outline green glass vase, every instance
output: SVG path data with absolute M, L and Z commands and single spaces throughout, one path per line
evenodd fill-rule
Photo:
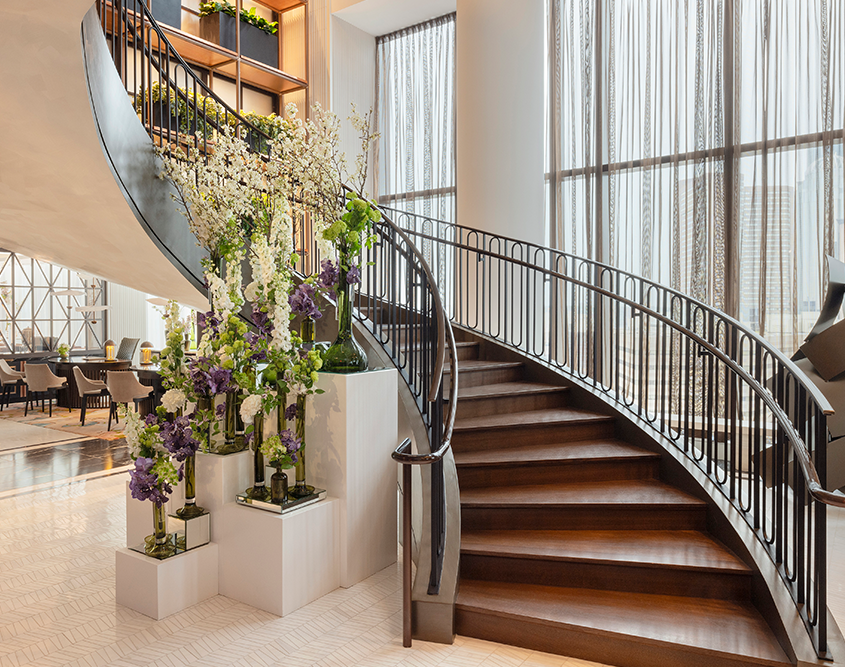
M 238 438 L 237 429 L 239 418 L 238 412 L 239 406 L 238 394 L 235 392 L 229 392 L 225 394 L 225 405 L 223 419 L 223 435 L 224 433 L 223 443 L 217 447 L 215 453 L 220 454 L 228 454 L 242 451 L 245 447 L 245 443 L 242 435 Z
M 270 499 L 270 490 L 266 487 L 265 478 L 265 465 L 263 453 L 259 450 L 263 443 L 263 437 L 264 415 L 260 410 L 255 416 L 253 422 L 254 481 L 253 486 L 245 491 L 246 496 L 252 499 L 257 500 L 266 501 Z
M 176 515 L 183 519 L 191 519 L 203 515 L 206 511 L 196 504 L 196 488 L 195 477 L 196 459 L 194 454 L 185 459 L 184 464 L 185 496 L 185 502 L 184 506 L 176 511 Z
M 297 462 L 295 465 L 295 483 L 293 487 L 289 489 L 288 495 L 294 498 L 302 498 L 314 494 L 314 487 L 306 484 L 305 437 L 306 395 L 297 396 L 297 407 L 295 431 L 296 437 L 301 440 L 301 446 L 297 453 Z
M 344 374 L 350 374 L 367 370 L 367 357 L 362 347 L 355 341 L 352 329 L 352 287 L 347 281 L 347 273 L 341 269 L 339 276 L 339 282 L 336 289 L 338 321 L 338 337 L 323 355 L 323 371 Z
M 280 466 L 277 466 L 275 471 L 271 478 L 271 502 L 277 504 L 282 504 L 287 500 L 288 490 L 288 479 L 286 473 L 282 472 Z
M 145 553 L 149 556 L 159 559 L 163 559 L 175 554 L 176 550 L 176 546 L 172 535 L 169 535 L 166 530 L 166 518 L 165 505 L 152 502 L 153 512 L 154 533 L 146 538 L 145 543 Z

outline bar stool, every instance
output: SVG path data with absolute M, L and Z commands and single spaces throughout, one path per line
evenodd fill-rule
M 86 412 L 88 403 L 88 398 L 94 396 L 108 396 L 109 392 L 105 382 L 100 380 L 93 380 L 86 377 L 78 366 L 73 366 L 73 372 L 78 392 L 82 404 L 80 424 L 85 425 Z
M 115 420 L 115 424 L 119 423 L 117 411 L 117 404 L 123 404 L 127 406 L 130 401 L 134 402 L 137 412 L 139 401 L 147 398 L 153 387 L 141 384 L 133 372 L 129 371 L 107 371 L 106 385 L 111 396 L 108 431 L 111 427 L 112 416 Z

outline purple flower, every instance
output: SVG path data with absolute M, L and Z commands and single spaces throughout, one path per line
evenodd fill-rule
M 145 420 L 145 424 L 148 426 L 152 426 L 158 424 L 158 417 L 155 412 L 151 412 L 146 415 Z
M 210 396 L 215 394 L 228 392 L 236 389 L 232 384 L 232 376 L 231 371 L 211 365 L 211 360 L 206 357 L 199 357 L 191 361 L 189 369 L 190 374 L 195 393 L 201 396 Z
M 257 306 L 253 306 L 252 318 L 253 322 L 257 329 L 260 337 L 265 338 L 271 335 L 274 327 L 273 323 L 270 320 L 269 315 Z
M 130 489 L 132 497 L 138 500 L 151 500 L 159 507 L 167 501 L 168 495 L 173 492 L 171 485 L 160 481 L 157 475 L 151 472 L 155 461 L 151 458 L 140 457 L 135 460 L 135 468 L 130 471 Z
M 339 279 L 339 267 L 333 264 L 333 262 L 329 259 L 324 259 L 321 263 L 321 271 L 317 280 L 318 286 L 324 289 L 332 289 L 337 283 Z
M 286 420 L 290 420 L 295 418 L 297 414 L 297 403 L 293 403 L 287 407 L 284 413 Z
M 289 304 L 293 313 L 316 319 L 320 318 L 321 314 L 314 300 L 316 292 L 316 287 L 302 282 L 293 292 L 289 297 Z
M 200 329 L 209 329 L 215 334 L 219 332 L 219 327 L 222 321 L 215 315 L 214 311 L 209 311 L 206 313 L 197 313 L 197 324 Z
M 361 283 L 360 274 L 360 270 L 355 264 L 351 264 L 346 274 L 346 280 L 347 284 L 351 285 L 355 285 Z
M 288 429 L 286 429 L 278 433 L 281 442 L 285 447 L 288 453 L 289 454 L 293 454 L 298 451 L 301 447 L 302 442 L 301 438 L 296 437 L 294 433 Z
M 225 404 L 220 404 L 216 406 L 215 413 L 218 419 L 223 418 L 223 417 L 225 413 L 225 408 L 226 408 Z
M 193 438 L 193 434 L 189 419 L 185 416 L 175 418 L 173 421 L 165 421 L 161 429 L 160 433 L 164 447 L 172 454 L 177 461 L 181 462 L 190 456 L 196 453 L 200 445 L 199 441 Z

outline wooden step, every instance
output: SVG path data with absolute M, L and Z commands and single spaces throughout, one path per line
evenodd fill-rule
M 471 342 L 456 342 L 456 348 L 457 358 L 459 362 L 477 360 L 479 344 Z M 412 347 L 408 344 L 400 345 L 401 351 L 406 351 Z M 412 348 L 416 350 L 422 347 L 422 343 L 415 343 Z M 447 352 L 446 364 L 449 364 L 450 358 Z M 431 347 L 436 351 L 436 344 Z
M 459 364 L 459 387 L 470 387 L 516 381 L 521 380 L 525 365 L 521 362 L 481 360 L 469 360 Z M 444 374 L 448 375 L 449 370 L 444 370 Z
M 559 587 L 462 579 L 455 609 L 456 633 L 463 635 L 625 667 L 746 667 L 753 665 L 780 667 L 791 664 L 763 619 L 751 604 L 737 601 Z
M 656 478 L 658 474 L 660 456 L 618 440 L 584 441 L 555 444 L 540 444 L 506 448 L 456 452 L 455 457 L 461 489 L 512 484 L 541 484 L 563 482 Z
M 704 530 L 706 521 L 706 502 L 656 480 L 610 480 L 588 482 L 472 488 L 461 489 L 462 526 L 469 530 Z
M 706 534 L 698 531 L 651 530 L 637 531 L 514 531 L 463 531 L 461 541 L 461 576 L 470 579 L 555 586 L 563 584 L 572 587 L 738 600 L 749 600 L 751 592 L 751 569 L 725 547 Z
M 452 443 L 456 452 L 477 449 L 502 448 L 556 442 L 576 441 L 593 439 L 612 438 L 615 432 L 615 421 L 613 417 L 577 408 L 557 408 L 551 409 L 473 417 L 456 420 Z
M 531 382 L 507 382 L 487 385 L 464 387 L 459 384 L 457 416 L 459 419 L 471 417 L 565 407 L 569 387 Z

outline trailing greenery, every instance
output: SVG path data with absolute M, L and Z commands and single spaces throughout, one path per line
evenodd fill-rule
M 242 9 L 240 15 L 240 20 L 253 26 L 261 30 L 270 35 L 275 35 L 278 31 L 278 22 L 269 22 L 265 19 L 257 14 L 254 7 L 249 10 Z M 227 0 L 223 0 L 223 2 L 212 1 L 202 1 L 199 6 L 200 12 L 200 17 L 208 16 L 222 12 L 234 18 L 236 17 L 236 7 Z
M 162 88 L 169 90 L 169 100 L 165 99 L 163 114 L 179 115 L 179 131 L 184 134 L 193 134 L 196 109 L 200 109 L 200 114 L 196 121 L 196 136 L 210 139 L 213 137 L 215 126 L 235 128 L 239 122 L 237 117 L 227 111 L 212 98 L 197 94 L 180 87 L 178 95 L 175 88 L 163 86 L 157 81 L 151 87 L 152 103 L 157 104 L 168 95 Z M 240 115 L 251 125 L 265 134 L 271 139 L 276 139 L 288 123 L 275 114 L 266 116 L 251 112 L 245 112 Z M 140 116 L 143 107 L 148 101 L 147 90 L 141 90 L 135 97 L 135 110 Z M 266 152 L 265 140 L 261 137 L 260 145 L 252 148 L 260 152 Z

